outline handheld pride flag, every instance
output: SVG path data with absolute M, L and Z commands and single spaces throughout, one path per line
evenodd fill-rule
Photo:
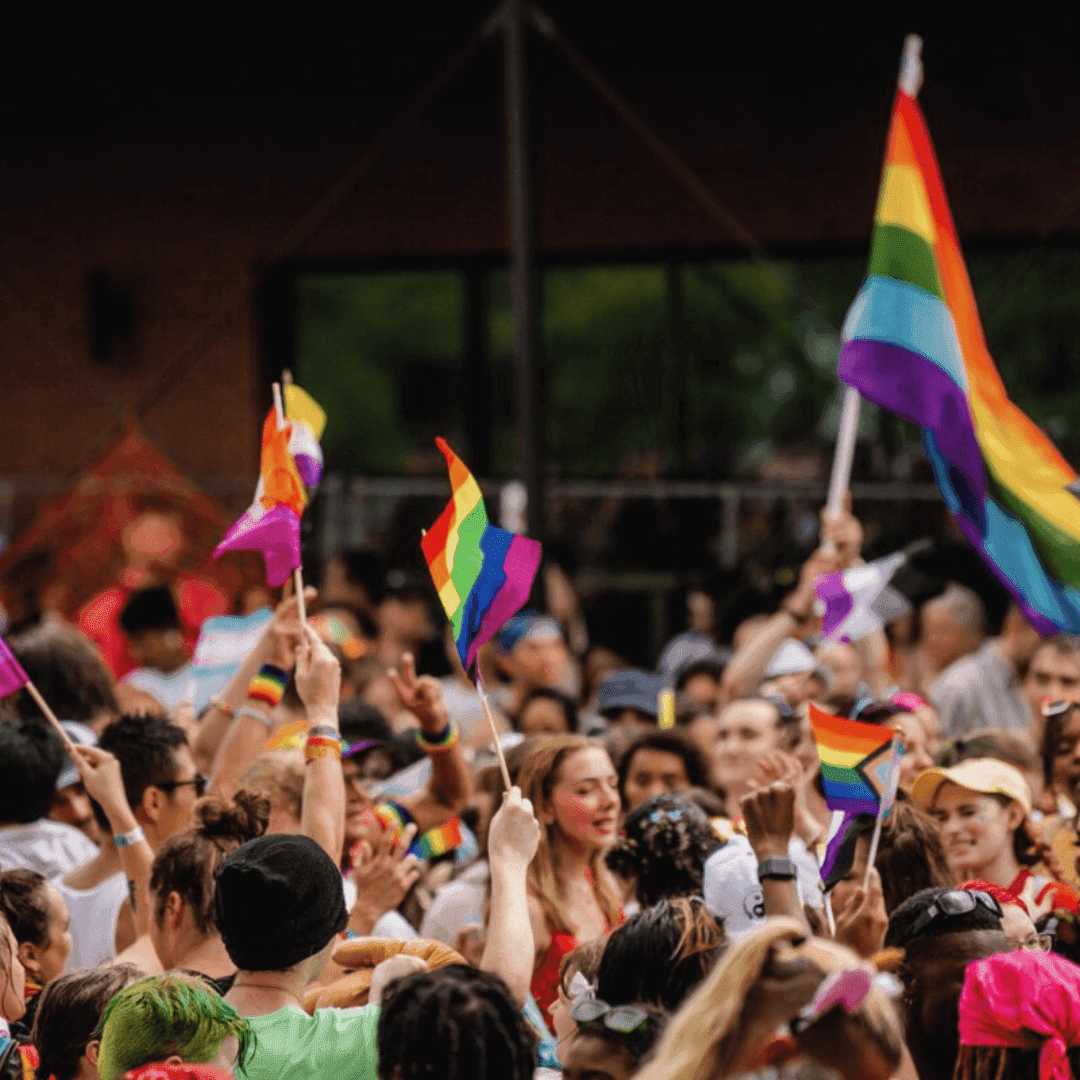
M 895 795 L 897 774 L 894 742 L 896 734 L 891 728 L 830 715 L 811 702 L 809 706 L 811 725 L 820 761 L 826 803 L 830 810 L 839 810 L 854 814 L 882 815 L 890 808 Z
M 815 593 L 825 608 L 822 620 L 822 632 L 827 640 L 858 640 L 882 628 L 886 622 L 903 614 L 910 610 L 910 604 L 888 584 L 893 575 L 907 560 L 905 552 L 898 552 L 879 560 L 818 578 L 814 586 Z
M 479 650 L 527 600 L 542 556 L 540 543 L 489 524 L 478 482 L 444 440 L 438 437 L 435 442 L 447 461 L 453 498 L 420 543 L 438 594 L 452 626 L 455 643 L 463 666 L 468 673 Z
M 285 386 L 283 415 L 280 422 L 276 407 L 270 410 L 263 424 L 260 475 L 252 505 L 233 525 L 213 552 L 215 559 L 225 552 L 243 550 L 260 551 L 264 557 L 268 586 L 281 586 L 292 572 L 300 567 L 300 520 L 309 499 L 309 490 L 321 478 L 322 456 L 318 441 L 325 427 L 325 413 L 311 397 L 298 387 L 290 384 Z
M 963 533 L 1040 632 L 1080 632 L 1080 495 L 1076 474 L 1039 428 L 1010 400 L 988 349 L 930 136 L 915 96 L 918 84 L 903 77 L 893 109 L 876 212 L 869 272 L 844 324 L 838 367 L 839 377 L 871 401 L 923 427 L 925 448 L 943 497 Z

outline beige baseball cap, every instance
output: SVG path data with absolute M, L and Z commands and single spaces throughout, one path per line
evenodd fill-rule
M 993 758 L 976 758 L 962 762 L 951 768 L 935 767 L 924 771 L 914 781 L 911 791 L 913 797 L 923 808 L 929 808 L 941 784 L 948 781 L 971 791 L 988 794 L 1002 794 L 1020 803 L 1027 813 L 1031 811 L 1032 805 L 1029 785 L 1020 771 L 1012 765 Z

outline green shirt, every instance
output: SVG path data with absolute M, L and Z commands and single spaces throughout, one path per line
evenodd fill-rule
M 351 1009 L 319 1008 L 312 1017 L 294 1004 L 267 1014 L 248 1018 L 257 1038 L 257 1045 L 244 1070 L 237 1070 L 238 1080 L 297 1080 L 310 1077 L 322 1080 L 377 1080 L 377 1044 L 376 1037 L 380 1008 L 372 1005 Z

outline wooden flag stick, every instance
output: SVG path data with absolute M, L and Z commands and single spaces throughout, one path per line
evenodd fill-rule
M 303 594 L 304 588 L 301 568 L 297 567 L 293 572 L 293 584 L 296 595 L 299 620 L 302 627 L 307 623 L 306 607 Z M 278 382 L 273 382 L 272 389 L 278 431 L 283 430 L 286 422 L 284 413 L 281 386 Z M 291 374 L 285 372 L 285 383 L 291 383 Z
M 293 582 L 297 600 L 297 604 L 299 619 L 301 626 L 305 625 L 307 621 L 306 607 L 304 597 L 304 587 L 301 568 L 297 567 L 293 572 Z
M 509 794 L 512 787 L 511 780 L 495 721 L 488 697 L 485 690 L 482 676 L 480 671 L 479 662 L 477 662 L 476 673 L 476 684 L 480 698 L 490 729 L 498 762 L 506 790 Z
M 51 708 L 31 680 L 26 682 L 25 687 L 44 715 L 59 736 L 73 764 L 78 764 L 78 758 L 74 748 L 75 744 L 70 738 Z

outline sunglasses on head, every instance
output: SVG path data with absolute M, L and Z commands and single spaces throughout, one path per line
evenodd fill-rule
M 998 900 L 987 893 L 977 890 L 949 890 L 936 898 L 911 927 L 906 937 L 906 943 L 915 940 L 936 920 L 957 917 L 971 913 L 980 905 L 1000 919 L 1004 912 Z
M 630 1035 L 647 1028 L 650 1022 L 649 1014 L 643 1009 L 634 1005 L 611 1006 L 593 997 L 583 997 L 575 1002 L 570 1008 L 570 1016 L 580 1027 L 601 1026 L 619 1035 Z

